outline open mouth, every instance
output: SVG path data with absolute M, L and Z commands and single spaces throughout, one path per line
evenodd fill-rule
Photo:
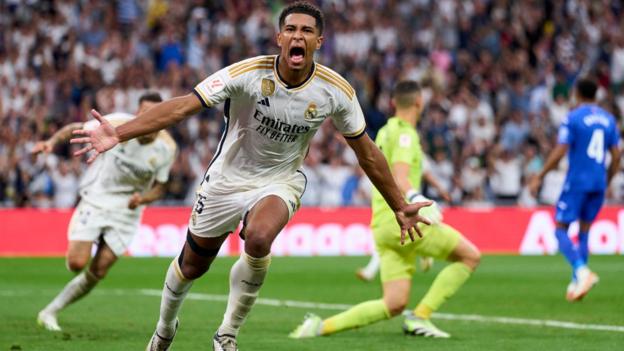
M 295 46 L 297 47 L 291 47 L 289 52 L 289 56 L 292 63 L 297 64 L 303 63 L 303 62 L 305 55 L 305 49 L 302 47 Z

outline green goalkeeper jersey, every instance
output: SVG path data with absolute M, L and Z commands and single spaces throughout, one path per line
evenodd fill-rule
M 422 151 L 419 138 L 415 128 L 407 122 L 397 117 L 391 117 L 384 127 L 380 129 L 375 141 L 387 160 L 389 166 L 391 170 L 394 163 L 403 162 L 410 165 L 409 180 L 413 188 L 418 191 L 420 187 L 422 172 Z M 384 222 L 388 220 L 394 220 L 394 213 L 384 199 L 378 190 L 374 187 L 372 197 L 372 225 L 374 226 L 376 222 Z

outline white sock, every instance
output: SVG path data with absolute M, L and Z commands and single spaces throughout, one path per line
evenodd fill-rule
M 87 270 L 80 273 L 66 284 L 62 291 L 43 309 L 49 313 L 56 314 L 68 305 L 78 300 L 85 295 L 88 294 L 99 281 L 99 279 Z
M 377 250 L 373 250 L 373 253 L 367 265 L 362 269 L 362 273 L 368 277 L 372 279 L 376 276 L 380 268 L 380 258 L 378 253 Z
M 230 289 L 228 303 L 222 324 L 218 330 L 218 334 L 228 334 L 236 336 L 241 326 L 256 300 L 259 291 L 264 281 L 271 259 L 270 255 L 259 258 L 252 257 L 243 252 L 238 260 L 232 267 L 230 274 Z
M 192 285 L 193 280 L 189 280 L 184 277 L 178 264 L 178 258 L 176 257 L 168 268 L 162 294 L 159 320 L 157 326 L 157 331 L 160 336 L 166 338 L 172 338 L 175 331 L 175 323 L 178 312 L 186 296 Z

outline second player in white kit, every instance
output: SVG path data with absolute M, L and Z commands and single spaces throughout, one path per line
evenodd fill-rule
M 159 198 L 163 193 L 176 152 L 176 144 L 165 130 L 119 144 L 88 167 L 81 180 L 79 191 L 80 201 L 73 213 L 68 229 L 67 269 L 79 274 L 67 284 L 63 289 L 38 315 L 38 323 L 47 329 L 53 331 L 61 331 L 56 315 L 68 305 L 88 294 L 107 273 L 109 269 L 127 249 L 138 230 L 142 213 L 145 205 Z M 51 152 L 55 144 L 67 140 L 73 130 L 82 129 L 91 130 L 98 126 L 98 122 L 94 120 L 84 123 L 73 123 L 64 127 L 48 140 L 37 143 L 33 152 Z M 139 101 L 139 113 L 161 101 L 159 94 L 151 93 L 142 96 Z M 132 120 L 135 116 L 125 113 L 113 113 L 103 117 L 112 125 L 118 125 Z M 91 260 L 92 246 L 97 243 L 96 255 Z
M 117 256 L 122 255 L 129 246 L 138 229 L 145 204 L 128 206 L 135 193 L 144 194 L 155 184 L 163 184 L 167 182 L 176 151 L 176 146 L 170 136 L 163 131 L 149 144 L 142 145 L 137 139 L 133 139 L 114 148 L 107 154 L 95 161 L 86 171 L 80 183 L 80 202 L 73 214 L 68 231 L 69 240 L 86 241 L 96 241 L 101 237 Z M 133 119 L 133 115 L 122 113 L 115 113 L 104 116 L 110 122 L 118 125 Z M 99 125 L 95 120 L 85 123 L 83 128 L 91 130 Z

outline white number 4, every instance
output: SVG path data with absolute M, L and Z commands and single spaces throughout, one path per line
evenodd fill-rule
M 604 146 L 604 131 L 601 129 L 596 129 L 593 133 L 587 149 L 587 155 L 598 163 L 602 164 L 604 160 L 605 153 Z

